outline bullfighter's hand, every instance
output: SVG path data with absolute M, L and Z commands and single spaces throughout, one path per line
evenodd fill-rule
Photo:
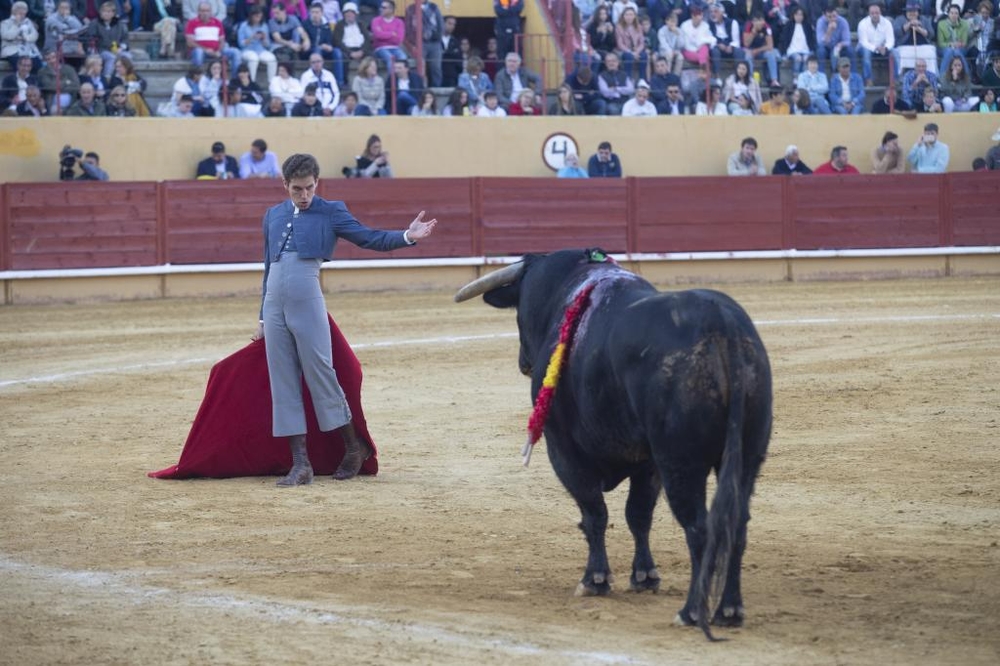
M 257 328 L 255 332 L 252 336 L 252 341 L 256 341 L 262 339 L 264 336 L 264 327 L 263 322 L 259 322 Z
M 421 211 L 411 223 L 407 231 L 409 239 L 416 241 L 429 237 L 437 223 L 436 218 L 426 222 L 422 221 L 426 211 Z

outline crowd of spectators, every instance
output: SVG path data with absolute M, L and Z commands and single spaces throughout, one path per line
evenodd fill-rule
M 648 81 L 650 98 L 658 114 L 747 115 L 768 114 L 849 115 L 888 110 L 866 108 L 866 95 L 873 90 L 900 88 L 890 99 L 892 111 L 943 112 L 995 111 L 995 101 L 1000 84 L 1000 23 L 993 0 L 798 0 L 620 0 L 572 0 L 573 18 L 581 36 L 576 42 L 576 71 L 566 79 L 586 113 L 618 115 L 641 81 Z M 645 58 L 635 53 L 631 27 L 637 11 L 646 46 Z M 668 95 L 673 87 L 681 94 L 683 104 Z M 592 72 L 580 77 L 582 68 Z
M 424 1 L 420 16 L 411 2 L 401 12 L 394 0 L 164 0 L 143 3 L 138 0 L 25 2 L 0 2 L 0 54 L 14 70 L 0 81 L 0 109 L 6 115 L 287 117 L 341 117 L 349 115 L 461 115 L 487 117 L 530 115 L 747 115 L 996 112 L 1000 77 L 1000 21 L 992 1 L 890 0 L 572 0 L 576 45 L 573 70 L 547 94 L 540 75 L 524 63 L 519 48 L 524 0 L 493 0 L 496 30 L 481 52 L 460 34 L 457 17 L 443 15 L 435 0 Z M 152 110 L 145 101 L 146 81 L 137 73 L 129 46 L 131 34 L 144 29 L 159 35 L 159 57 L 171 57 L 179 35 L 190 67 L 174 84 L 170 99 Z M 933 128 L 903 157 L 895 136 L 873 149 L 873 171 L 933 170 L 948 162 L 947 149 Z M 849 170 L 845 148 L 812 171 L 799 159 L 797 147 L 789 146 L 770 172 L 798 175 Z M 729 160 L 728 172 L 744 175 L 769 173 L 756 153 L 756 141 L 749 136 Z M 588 163 L 587 176 L 621 174 L 621 162 L 603 145 Z M 232 175 L 271 169 L 268 151 L 254 145 Z M 866 96 L 875 87 L 883 94 L 867 109 Z M 580 177 L 583 167 L 567 163 L 566 175 Z M 441 109 L 434 91 L 452 89 Z M 267 83 L 257 83 L 261 63 Z
M 460 115 L 665 115 L 850 114 L 890 112 L 994 112 L 1000 83 L 1000 21 L 992 0 L 798 0 L 572 0 L 575 40 L 574 70 L 544 91 L 541 76 L 522 61 L 517 36 L 522 30 L 523 0 L 494 0 L 494 35 L 480 52 L 460 31 L 457 17 L 443 15 L 437 1 L 425 0 L 420 17 L 413 2 L 400 9 L 394 0 L 365 0 L 344 2 L 333 0 L 108 0 L 13 1 L 7 18 L 0 13 L 0 54 L 16 70 L 0 84 L 0 109 L 13 114 L 27 98 L 29 76 L 45 74 L 41 105 L 28 104 L 27 115 L 64 115 L 78 101 L 93 112 L 108 108 L 115 79 L 127 89 L 126 102 L 115 106 L 115 115 L 226 116 Z M 175 83 L 170 101 L 150 110 L 142 97 L 147 84 L 131 65 L 130 34 L 147 29 L 159 35 L 159 56 L 169 57 L 179 34 L 191 69 Z M 92 84 L 99 106 L 79 98 L 85 78 Z M 456 90 L 441 109 L 426 91 Z M 883 103 L 865 107 L 871 89 L 884 90 Z M 573 99 L 549 93 L 563 86 Z M 264 64 L 266 83 L 258 84 L 259 65 Z

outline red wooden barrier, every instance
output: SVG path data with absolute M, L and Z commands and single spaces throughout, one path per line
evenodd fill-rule
M 637 178 L 636 240 L 632 252 L 689 252 L 782 249 L 782 202 L 785 179 L 776 177 L 758 178 Z
M 362 180 L 333 178 L 321 180 L 319 191 L 326 199 L 344 199 L 357 218 L 376 228 L 403 229 L 421 208 L 441 222 L 434 238 L 411 249 L 388 254 L 402 258 L 516 255 L 568 247 L 600 246 L 611 252 L 678 252 L 836 248 L 889 248 L 1000 245 L 1000 181 L 992 172 L 933 175 L 827 177 L 563 179 L 507 178 Z M 162 183 L 84 183 L 6 184 L 0 190 L 0 269 L 78 268 L 190 263 L 257 262 L 262 260 L 260 224 L 265 209 L 286 197 L 279 181 L 174 181 Z M 342 259 L 373 259 L 387 256 L 342 243 L 335 256 Z
M 914 174 L 889 177 L 870 175 L 842 176 L 826 176 L 811 178 L 796 178 L 792 184 L 792 207 L 794 216 L 796 249 L 934 247 L 939 245 L 941 181 L 943 177 Z
M 7 221 L 9 238 L 10 268 L 15 270 L 53 268 L 135 266 L 156 264 L 156 184 L 145 182 L 98 183 L 91 181 L 31 184 L 10 184 L 7 189 Z
M 3 183 L 0 187 L 0 270 L 10 270 L 9 236 L 10 228 L 7 222 L 8 218 L 8 209 L 7 204 L 9 200 L 8 195 L 9 184 Z
M 179 264 L 263 262 L 262 235 L 262 218 L 267 208 L 287 197 L 279 179 L 249 179 L 226 181 L 170 181 L 162 183 L 165 197 L 164 218 L 166 229 L 166 263 Z
M 627 182 L 620 179 L 595 179 L 591 180 L 520 178 L 482 178 L 482 209 L 481 226 L 484 255 L 504 255 L 551 251 L 567 247 L 599 246 L 610 252 L 626 252 Z
M 1000 244 L 1000 178 L 994 172 L 949 173 L 951 214 L 950 216 L 953 244 L 969 246 Z
M 321 191 L 325 199 L 343 200 L 355 217 L 367 225 L 379 229 L 404 230 L 421 210 L 426 210 L 425 220 L 436 218 L 440 221 L 432 240 L 414 247 L 388 253 L 375 253 L 359 248 L 348 242 L 337 242 L 336 257 L 340 259 L 405 258 L 432 257 L 463 257 L 475 255 L 473 241 L 473 211 L 470 179 L 347 179 L 342 178 L 321 180 Z

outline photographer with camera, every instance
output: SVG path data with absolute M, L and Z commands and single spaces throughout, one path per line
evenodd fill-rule
M 356 164 L 354 168 L 346 167 L 341 171 L 347 178 L 393 178 L 393 173 L 389 161 L 389 153 L 381 150 L 381 138 L 373 133 L 368 139 L 365 150 L 362 154 L 356 157 Z
M 60 166 L 60 172 L 59 177 L 60 181 L 83 180 L 108 181 L 110 176 L 100 167 L 99 156 L 96 152 L 86 152 L 66 145 L 59 154 Z M 81 175 L 76 175 L 75 169 L 78 165 L 82 171 Z

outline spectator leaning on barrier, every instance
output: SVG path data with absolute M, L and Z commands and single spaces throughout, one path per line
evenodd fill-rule
M 938 125 L 934 123 L 929 123 L 924 126 L 924 132 L 908 153 L 907 159 L 911 166 L 911 170 L 916 173 L 946 173 L 950 157 L 950 151 L 948 145 L 938 141 Z
M 211 145 L 211 156 L 200 161 L 197 167 L 196 174 L 196 179 L 234 179 L 239 178 L 239 166 L 235 158 L 226 154 L 226 148 L 222 142 L 217 141 Z
M 992 135 L 991 139 L 998 143 L 990 148 L 985 157 L 986 167 L 990 170 L 1000 170 L 1000 128 Z
M 906 161 L 903 157 L 898 142 L 898 135 L 888 130 L 883 136 L 881 144 L 874 149 L 872 153 L 873 173 L 878 174 L 893 174 L 906 173 Z
M 266 142 L 262 139 L 257 139 L 252 142 L 251 149 L 242 155 L 239 161 L 240 165 L 240 178 L 278 178 L 282 174 L 276 154 L 269 150 Z
M 589 178 L 587 171 L 580 166 L 578 156 L 574 153 L 568 153 L 564 159 L 564 166 L 557 171 L 557 178 Z
M 599 144 L 597 152 L 589 159 L 588 166 L 588 173 L 589 177 L 621 178 L 623 174 L 622 164 L 620 158 L 614 153 L 610 142 L 604 141 Z
M 859 170 L 848 162 L 848 151 L 846 147 L 842 146 L 837 146 L 832 149 L 830 161 L 821 165 L 814 170 L 814 175 L 860 174 Z
M 801 161 L 797 146 L 793 145 L 786 146 L 784 157 L 777 159 L 772 169 L 772 175 L 789 175 L 796 176 L 812 174 L 812 170 Z
M 758 144 L 755 139 L 751 137 L 747 137 L 742 140 L 740 150 L 731 154 L 728 159 L 727 168 L 728 175 L 733 176 L 762 176 L 767 174 L 762 158 L 757 153 Z

